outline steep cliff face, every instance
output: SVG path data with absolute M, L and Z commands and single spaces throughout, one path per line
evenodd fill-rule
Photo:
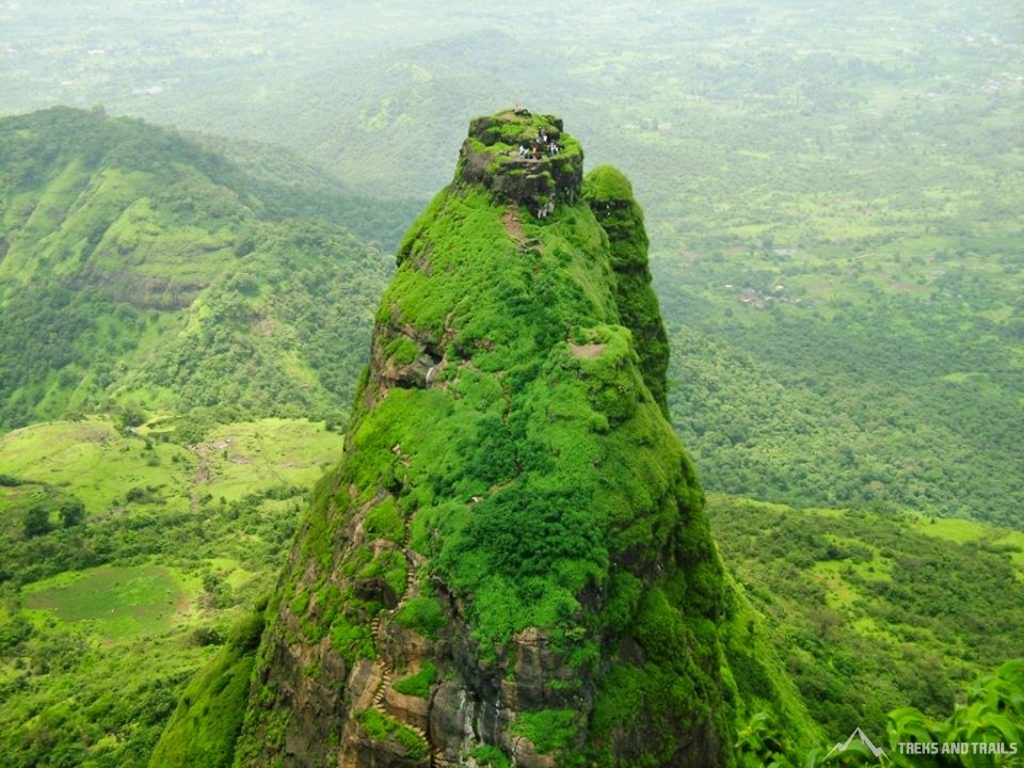
M 587 177 L 584 192 L 585 199 L 609 239 L 610 263 L 614 273 L 613 285 L 621 322 L 631 330 L 645 383 L 667 418 L 667 385 L 666 378 L 669 350 L 667 334 L 661 316 L 657 299 L 651 286 L 651 275 L 648 263 L 648 239 L 644 227 L 642 210 L 634 198 L 631 184 L 626 177 L 613 167 L 605 165 L 594 169 Z
M 398 253 L 399 270 L 382 300 L 374 327 L 371 362 L 361 381 L 343 460 L 318 488 L 268 614 L 235 763 L 242 766 L 345 766 L 383 768 L 423 766 L 715 766 L 732 764 L 733 714 L 716 627 L 725 605 L 722 571 L 708 534 L 702 495 L 692 467 L 664 417 L 666 339 L 649 281 L 642 216 L 624 176 L 606 166 L 582 177 L 582 152 L 557 119 L 519 111 L 476 120 L 464 145 L 453 184 L 441 192 L 410 230 Z

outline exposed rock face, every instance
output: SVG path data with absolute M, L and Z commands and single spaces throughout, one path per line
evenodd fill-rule
M 649 282 L 642 217 L 623 176 L 607 168 L 582 181 L 582 152 L 556 119 L 512 112 L 473 121 L 453 185 L 442 192 L 414 225 L 398 253 L 399 269 L 377 315 L 370 365 L 361 382 L 342 463 L 319 486 L 270 608 L 236 760 L 239 766 L 348 766 L 352 768 L 407 768 L 433 766 L 719 766 L 732 764 L 732 717 L 716 626 L 725 604 L 721 569 L 708 533 L 701 491 L 688 460 L 664 417 L 664 332 Z M 545 159 L 519 158 L 519 145 L 539 132 L 557 145 Z
M 575 202 L 580 192 L 582 180 L 583 153 L 578 143 L 564 132 L 562 120 L 549 115 L 535 116 L 524 109 L 476 119 L 471 122 L 469 134 L 461 149 L 457 178 L 466 183 L 478 183 L 491 190 L 502 200 L 525 203 L 534 211 L 544 211 L 543 206 L 556 201 Z

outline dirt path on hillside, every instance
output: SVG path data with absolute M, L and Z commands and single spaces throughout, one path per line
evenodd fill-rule
M 517 204 L 512 203 L 501 217 L 501 221 L 506 231 L 513 240 L 520 246 L 524 243 L 524 237 Z

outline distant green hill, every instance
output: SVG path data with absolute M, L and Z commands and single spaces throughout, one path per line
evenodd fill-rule
M 948 259 L 908 240 L 905 245 L 912 258 L 889 252 L 865 256 L 760 250 L 744 258 L 700 257 L 666 270 L 689 285 L 664 299 L 672 347 L 670 404 L 676 429 L 692 449 L 706 485 L 720 491 L 798 506 L 853 506 L 979 519 L 1022 528 L 1024 444 L 1020 439 L 1024 424 L 1020 302 L 1024 281 L 1008 239 L 999 248 Z M 854 286 L 831 276 L 849 272 L 857 276 Z
M 959 690 L 980 674 L 989 674 L 1006 661 L 1024 656 L 1024 593 L 1018 587 L 1024 575 L 1024 534 L 974 521 L 873 513 L 860 509 L 801 509 L 712 494 L 708 505 L 712 529 L 728 569 L 762 619 L 751 633 L 776 648 L 814 718 L 833 736 L 846 735 L 855 723 L 881 734 L 889 711 L 912 705 L 934 717 L 945 717 L 959 700 Z
M 235 162 L 171 130 L 92 112 L 57 109 L 0 120 L 0 430 L 80 412 L 120 409 L 137 421 L 136 411 L 173 413 L 218 409 L 215 419 L 278 415 L 338 419 L 350 401 L 355 370 L 368 353 L 365 340 L 375 300 L 390 269 L 381 247 L 391 247 L 404 214 L 402 206 L 380 206 L 376 225 L 365 215 L 369 204 L 326 177 L 280 157 L 263 161 L 254 147 L 234 147 Z M 377 231 L 377 244 L 366 244 L 338 223 L 355 220 L 365 236 Z

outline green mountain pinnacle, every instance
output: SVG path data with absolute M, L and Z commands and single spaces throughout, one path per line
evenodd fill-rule
M 650 289 L 642 216 L 624 176 L 607 166 L 582 177 L 582 150 L 554 117 L 515 111 L 473 121 L 453 180 L 417 219 L 397 252 L 398 269 L 375 316 L 371 362 L 361 379 L 341 465 L 321 481 L 270 606 L 238 741 L 222 750 L 241 766 L 713 766 L 734 764 L 734 694 L 719 636 L 730 602 L 693 468 L 664 416 L 666 344 L 656 300 Z M 177 764 L 183 748 L 164 739 L 151 764 Z

